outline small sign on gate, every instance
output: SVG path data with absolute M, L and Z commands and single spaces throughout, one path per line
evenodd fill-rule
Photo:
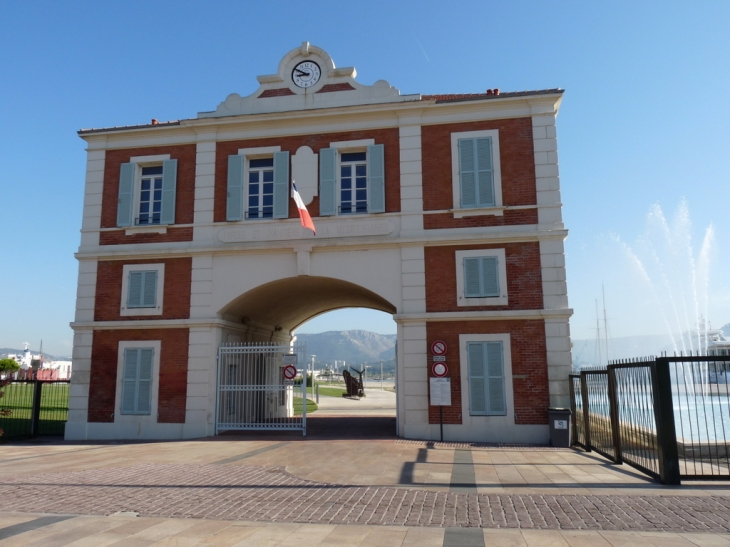
M 286 380 L 292 380 L 296 377 L 297 371 L 296 367 L 294 365 L 288 364 L 283 369 L 283 375 Z
M 297 354 L 283 354 L 282 357 L 282 366 L 292 365 L 295 366 L 298 364 L 297 359 Z

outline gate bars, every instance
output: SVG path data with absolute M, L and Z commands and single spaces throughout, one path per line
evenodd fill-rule
M 688 357 L 668 357 L 616 362 L 604 369 L 584 370 L 578 375 L 571 375 L 569 385 L 573 417 L 573 443 L 589 451 L 594 450 L 615 463 L 626 463 L 665 484 L 680 484 L 680 480 L 730 480 L 730 361 L 727 357 L 692 356 Z
M 305 378 L 306 346 L 302 344 L 292 346 L 266 343 L 245 343 L 220 346 L 218 353 L 217 395 L 216 404 L 216 433 L 228 430 L 301 430 L 306 436 L 306 380 L 298 386 L 292 381 L 285 381 L 283 374 L 283 355 L 296 355 L 298 366 Z

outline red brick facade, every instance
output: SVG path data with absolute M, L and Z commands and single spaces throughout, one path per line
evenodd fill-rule
M 191 284 L 192 268 L 192 257 L 182 258 L 134 260 L 135 261 L 99 261 L 97 268 L 97 280 L 95 304 L 95 321 L 124 321 L 164 319 L 187 319 L 190 315 Z M 162 314 L 151 316 L 121 316 L 120 314 L 124 265 L 151 264 L 161 264 L 165 265 L 163 304 Z
M 161 341 L 157 423 L 185 423 L 185 417 L 187 390 L 187 374 L 189 329 L 148 329 L 146 330 L 119 330 L 95 331 L 92 348 L 89 393 L 88 422 L 114 422 L 116 395 L 117 371 L 120 341 Z
M 502 197 L 504 206 L 533 205 L 537 203 L 532 124 L 531 117 L 489 121 L 421 126 L 422 155 L 422 171 L 424 211 L 435 211 L 453 208 L 453 197 L 451 143 L 451 134 L 459 132 L 498 129 L 499 134 Z M 424 215 L 424 228 L 429 229 L 537 224 L 537 209 L 522 210 L 505 211 L 503 216 L 480 216 L 457 219 L 450 213 Z
M 469 412 L 468 408 L 462 408 L 462 399 L 459 345 L 459 334 L 510 334 L 510 340 L 515 424 L 547 424 L 547 410 L 549 406 L 545 328 L 543 320 L 521 320 L 517 321 L 474 321 L 452 322 L 427 322 L 427 338 L 428 348 L 435 340 L 443 340 L 448 345 L 447 361 L 451 383 L 452 406 L 443 408 L 444 424 L 462 424 L 462 412 Z M 429 424 L 439 424 L 439 407 L 429 406 Z M 429 352 L 428 377 L 432 376 Z
M 171 159 L 178 159 L 177 172 L 175 224 L 192 224 L 194 219 L 195 178 L 196 164 L 196 144 L 167 146 L 114 150 L 110 150 L 106 152 L 102 201 L 101 228 L 115 228 L 117 224 L 117 207 L 121 164 L 129 162 L 131 157 L 169 154 Z M 123 230 L 101 233 L 100 244 L 105 245 L 136 243 L 155 243 L 181 241 L 192 241 L 192 228 L 182 230 L 169 227 L 166 234 L 138 234 L 126 236 Z
M 226 222 L 226 211 L 228 156 L 237 154 L 239 149 L 276 146 L 280 146 L 282 151 L 288 151 L 292 157 L 301 146 L 309 146 L 316 155 L 323 148 L 328 148 L 331 142 L 370 139 L 374 139 L 375 144 L 384 144 L 385 170 L 385 200 L 386 212 L 400 212 L 400 164 L 399 133 L 398 129 L 378 129 L 340 133 L 294 136 L 249 140 L 218 142 L 216 151 L 214 222 Z M 307 207 L 308 211 L 312 217 L 319 216 L 319 198 L 315 197 Z M 298 212 L 293 200 L 289 200 L 289 218 L 298 218 Z
M 543 308 L 540 250 L 538 242 L 524 242 L 492 245 L 452 246 L 424 247 L 425 267 L 426 299 L 426 311 L 433 312 L 488 310 L 534 310 Z M 501 248 L 505 249 L 508 306 L 458 306 L 456 277 L 457 273 L 455 253 L 460 250 L 496 249 Z

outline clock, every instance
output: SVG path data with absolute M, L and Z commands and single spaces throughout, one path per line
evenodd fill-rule
M 292 79 L 295 85 L 301 88 L 308 88 L 313 86 L 320 80 L 321 72 L 319 65 L 312 61 L 304 61 L 297 64 L 292 71 Z

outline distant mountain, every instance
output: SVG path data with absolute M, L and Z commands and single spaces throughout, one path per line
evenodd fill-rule
M 719 330 L 722 330 L 725 335 L 726 336 L 730 337 L 730 323 L 729 323 L 725 325 Z
M 4 358 L 11 354 L 22 354 L 24 350 L 15 348 L 0 348 L 0 358 Z M 55 356 L 48 353 L 44 352 L 45 359 L 48 361 L 71 361 L 71 357 L 61 356 Z M 37 355 L 39 351 L 31 348 L 30 350 L 33 355 Z
M 395 350 L 396 335 L 383 335 L 361 330 L 350 330 L 346 331 L 332 331 L 314 334 L 297 334 L 297 343 L 301 342 L 305 343 L 307 356 L 314 354 L 317 362 L 331 364 L 336 360 L 345 361 L 349 364 L 374 363 L 380 360 L 389 361 L 394 358 Z

